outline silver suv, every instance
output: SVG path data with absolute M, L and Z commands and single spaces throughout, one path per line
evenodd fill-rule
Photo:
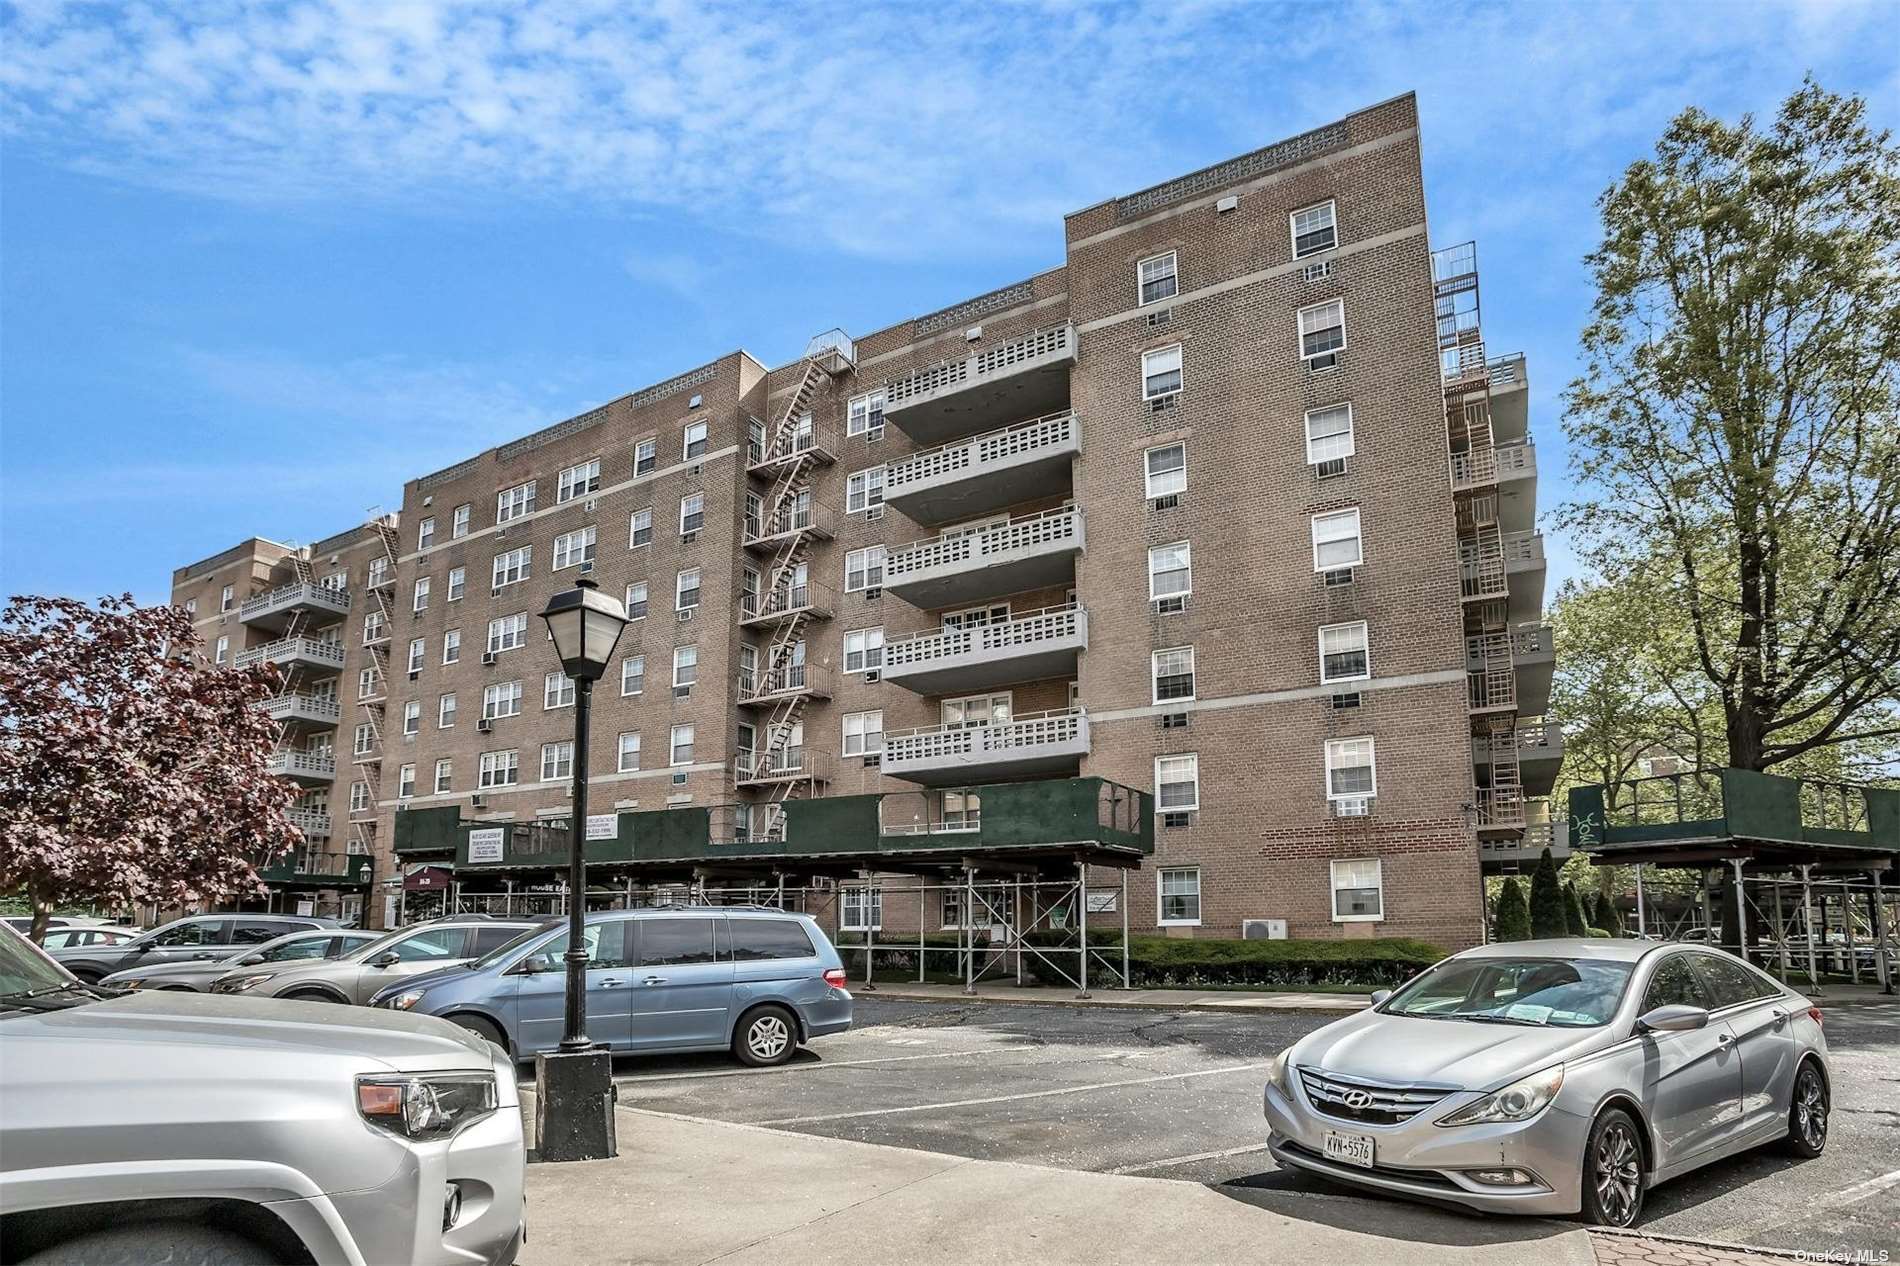
M 396 930 L 337 959 L 303 963 L 273 963 L 231 970 L 210 985 L 213 993 L 365 1005 L 379 991 L 412 975 L 458 965 L 480 957 L 544 922 L 536 919 L 501 919 L 478 915 L 448 917 Z
M 103 997 L 9 929 L 0 932 L 0 1137 L 0 1239 L 9 1263 L 264 1262 L 471 1264 L 512 1262 L 524 1238 L 524 1147 L 514 1068 L 494 1046 L 446 1022 L 407 1014 L 157 991 Z
M 287 933 L 339 926 L 334 918 L 241 913 L 185 917 L 143 933 L 124 943 L 87 945 L 48 951 L 70 972 L 83 981 L 94 982 L 117 971 L 191 961 L 208 962 L 246 947 L 260 945 Z

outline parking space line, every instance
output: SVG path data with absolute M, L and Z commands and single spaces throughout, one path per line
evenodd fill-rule
M 980 1097 L 953 1101 L 766 1120 L 750 1123 L 770 1127 L 821 1123 L 841 1120 L 922 1112 L 1076 1094 L 1106 1089 L 1196 1078 L 1264 1069 L 1271 1066 L 1272 1060 L 1181 1073 L 1167 1074 L 1004 1095 Z
M 1841 1207 L 1859 1202 L 1900 1183 L 1900 1170 L 1895 1170 L 1851 1185 L 1831 1194 L 1822 1196 L 1812 1201 L 1811 1206 L 1815 1208 L 1830 1208 Z
M 1268 1143 L 1263 1143 L 1171 1157 L 1143 1163 L 1121 1166 L 1098 1172 L 1114 1175 L 1126 1175 L 1173 1167 L 1206 1160 L 1220 1159 L 1268 1150 Z
M 1026 1042 L 1011 1046 L 850 1060 L 818 1060 L 764 1068 L 746 1068 L 643 1075 L 631 1074 L 616 1078 L 624 1084 L 635 1086 L 645 1083 L 691 1079 L 754 1076 L 891 1063 L 1020 1052 L 1041 1049 L 1040 1044 Z

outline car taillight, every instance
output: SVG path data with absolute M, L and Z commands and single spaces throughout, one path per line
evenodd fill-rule
M 846 973 L 842 968 L 826 969 L 822 975 L 825 982 L 830 988 L 843 989 L 848 981 Z
M 1807 1012 L 1810 1019 L 1818 1026 L 1823 1025 L 1823 1014 L 1821 1009 L 1817 1006 L 1811 1006 Z

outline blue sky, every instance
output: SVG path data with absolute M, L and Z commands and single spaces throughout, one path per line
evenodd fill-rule
M 1434 244 L 1478 238 L 1489 343 L 1529 353 L 1545 506 L 1568 494 L 1557 394 L 1571 376 L 1590 289 L 1580 258 L 1595 242 L 1594 198 L 1682 106 L 1769 113 L 1809 69 L 1829 88 L 1862 92 L 1889 126 L 1900 102 L 1896 7 L 1882 0 L 1769 4 L 1475 4 L 825 5 L 351 0 L 176 5 L 0 2 L 0 589 L 162 599 L 171 569 L 254 534 L 307 542 L 399 502 L 402 481 L 742 346 L 771 364 L 791 358 L 822 328 L 868 331 L 1060 263 L 1062 214 L 1289 135 L 1410 89 L 1419 94 Z M 1552 542 L 1556 576 L 1571 570 L 1561 542 Z

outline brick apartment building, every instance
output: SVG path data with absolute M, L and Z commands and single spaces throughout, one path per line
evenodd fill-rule
M 560 676 L 535 614 L 584 572 L 637 614 L 595 699 L 590 775 L 595 812 L 720 805 L 736 839 L 774 836 L 789 799 L 878 793 L 884 831 L 952 829 L 982 814 L 980 785 L 1093 775 L 1155 795 L 1155 852 L 1129 886 L 1131 926 L 1178 935 L 1239 936 L 1248 920 L 1283 920 L 1290 936 L 1410 935 L 1457 947 L 1482 939 L 1480 866 L 1542 845 L 1561 737 L 1544 721 L 1552 666 L 1522 358 L 1486 357 L 1472 248 L 1433 253 L 1428 240 L 1414 99 L 1407 95 L 1211 168 L 1068 215 L 1061 267 L 861 337 L 820 336 L 800 361 L 771 369 L 740 351 L 404 485 L 401 512 L 300 550 L 258 539 L 177 572 L 173 585 L 219 655 L 286 665 L 284 772 L 309 787 L 300 816 L 312 843 L 282 882 L 368 905 L 372 925 L 402 868 L 392 853 L 398 811 L 455 806 L 464 819 L 525 822 L 567 813 L 573 688 Z

